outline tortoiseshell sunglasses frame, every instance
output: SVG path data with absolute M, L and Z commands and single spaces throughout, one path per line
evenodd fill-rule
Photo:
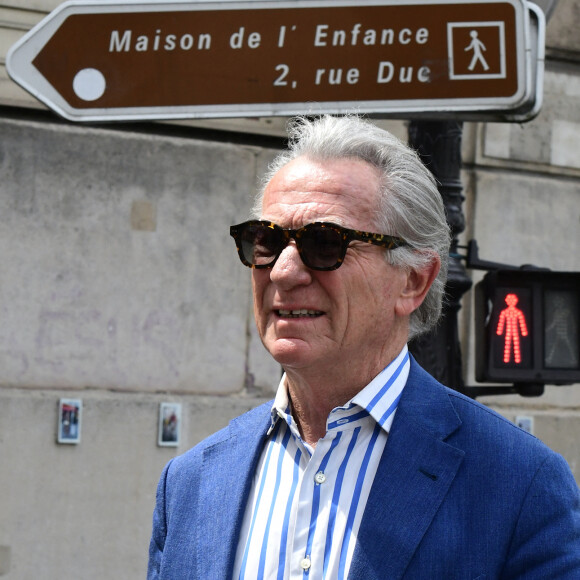
M 261 269 L 272 268 L 280 255 L 291 239 L 295 239 L 299 254 L 304 264 L 311 269 L 321 271 L 329 271 L 337 269 L 343 263 L 346 252 L 351 241 L 359 241 L 378 246 L 390 250 L 409 245 L 405 240 L 399 237 L 386 234 L 380 234 L 345 228 L 331 222 L 313 222 L 298 229 L 285 229 L 270 221 L 264 220 L 251 220 L 230 227 L 230 234 L 235 240 L 239 258 L 244 265 L 250 268 Z M 340 235 L 341 245 L 339 255 L 335 264 L 327 267 L 312 266 L 310 261 L 305 254 L 300 240 L 305 232 L 315 227 L 332 229 Z M 265 264 L 252 264 L 244 255 L 242 248 L 242 234 L 245 229 L 253 226 L 260 226 L 274 230 L 281 233 L 285 242 L 269 263 Z

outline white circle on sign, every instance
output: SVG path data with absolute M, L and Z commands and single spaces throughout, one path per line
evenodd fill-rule
M 81 99 L 85 101 L 93 101 L 98 99 L 104 94 L 106 86 L 106 80 L 102 73 L 96 69 L 92 68 L 87 68 L 79 71 L 75 76 L 73 82 L 73 89 L 76 95 Z

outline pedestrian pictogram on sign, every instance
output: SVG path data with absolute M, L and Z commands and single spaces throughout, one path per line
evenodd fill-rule
M 477 30 L 473 30 L 469 33 L 473 41 L 463 50 L 468 51 L 473 51 L 473 57 L 471 62 L 468 68 L 471 71 L 473 71 L 479 60 L 485 71 L 489 70 L 489 66 L 486 61 L 484 57 L 482 52 L 487 50 L 484 44 L 479 39 Z
M 448 48 L 450 68 L 450 78 L 457 80 L 480 79 L 505 79 L 507 74 L 506 63 L 506 38 L 505 23 L 501 21 L 492 21 L 488 22 L 453 22 L 448 24 Z

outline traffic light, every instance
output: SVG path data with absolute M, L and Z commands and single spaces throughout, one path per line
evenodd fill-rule
M 568 384 L 580 382 L 580 272 L 555 272 L 544 270 L 514 270 L 491 270 L 475 288 L 476 356 L 476 379 L 480 382 L 527 384 Z

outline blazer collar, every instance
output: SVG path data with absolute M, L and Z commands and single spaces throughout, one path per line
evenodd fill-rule
M 402 578 L 409 563 L 446 494 L 463 460 L 464 452 L 448 444 L 444 441 L 461 426 L 461 422 L 449 398 L 447 391 L 429 375 L 412 359 L 410 374 L 398 407 L 390 434 L 370 494 L 359 532 L 349 576 L 350 580 L 376 580 Z

